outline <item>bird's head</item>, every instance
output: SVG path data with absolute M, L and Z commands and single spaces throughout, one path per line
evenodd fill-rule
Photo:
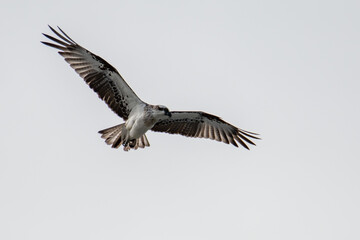
M 154 106 L 154 109 L 160 114 L 162 114 L 166 116 L 171 117 L 172 115 L 168 108 L 162 105 L 158 105 Z

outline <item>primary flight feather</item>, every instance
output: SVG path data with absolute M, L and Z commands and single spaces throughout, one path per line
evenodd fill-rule
M 248 138 L 258 139 L 257 134 L 240 129 L 228 123 L 216 116 L 200 111 L 169 111 L 167 107 L 160 105 L 150 105 L 140 99 L 128 85 L 116 69 L 100 57 L 92 53 L 79 45 L 73 40 L 62 30 L 57 31 L 50 26 L 51 30 L 58 38 L 43 33 L 43 35 L 54 42 L 42 42 L 43 44 L 60 50 L 59 53 L 98 95 L 109 107 L 113 111 L 119 116 L 125 120 L 125 122 L 116 126 L 99 131 L 105 142 L 115 148 L 123 145 L 125 151 L 132 149 L 144 148 L 150 145 L 145 134 L 148 130 L 173 134 L 180 134 L 188 137 L 207 138 L 223 142 L 238 147 L 238 143 L 249 150 L 247 144 L 256 145 Z

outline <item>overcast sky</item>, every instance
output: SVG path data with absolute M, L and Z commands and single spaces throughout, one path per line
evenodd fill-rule
M 38 1 L 4 1 L 0 10 L 1 54 L 0 123 L 2 127 L 0 161 L 0 239 L 197 239 L 360 239 L 360 160 L 359 142 L 360 132 L 360 29 L 360 1 L 193 1 Z M 209 140 L 188 138 L 152 132 L 147 134 L 151 147 L 134 151 L 115 150 L 106 145 L 97 132 L 122 122 L 97 96 L 54 50 L 41 44 L 45 38 L 40 33 L 51 33 L 46 24 L 59 26 L 80 44 L 108 61 L 117 69 L 140 98 L 148 103 L 165 105 L 171 110 L 202 110 L 221 117 L 239 128 L 260 133 L 262 138 L 250 151 Z

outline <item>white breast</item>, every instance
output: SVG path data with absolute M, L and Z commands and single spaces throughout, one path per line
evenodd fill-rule
M 147 119 L 147 115 L 144 109 L 145 105 L 140 105 L 136 107 L 135 107 L 130 114 L 128 119 L 125 124 L 125 126 L 127 130 L 129 135 L 129 139 L 136 139 L 140 137 L 153 127 L 154 124 L 149 124 L 149 120 Z

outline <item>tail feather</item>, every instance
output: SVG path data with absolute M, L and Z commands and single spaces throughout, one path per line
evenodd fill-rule
M 149 141 L 148 140 L 145 134 L 140 138 L 140 147 L 142 148 L 146 147 L 150 147 Z
M 130 140 L 130 141 L 126 140 L 126 132 L 124 131 L 123 130 L 125 126 L 124 122 L 123 124 L 118 125 L 99 131 L 102 137 L 108 145 L 112 145 L 113 148 L 119 148 L 120 145 L 124 145 L 124 151 L 127 151 L 131 149 L 137 150 L 135 149 L 149 147 L 150 145 L 147 138 L 145 134 L 139 138 L 134 140 Z
M 135 144 L 136 150 L 138 147 L 142 148 L 149 147 L 150 145 L 145 134 L 143 135 L 139 138 L 136 141 L 136 146 Z
M 99 131 L 100 134 L 102 134 L 101 138 L 105 139 L 105 142 L 109 145 L 113 145 L 114 148 L 115 146 L 114 142 L 118 140 L 121 136 L 122 130 L 124 124 L 119 124 L 121 125 L 117 125 L 113 127 L 112 127 Z

